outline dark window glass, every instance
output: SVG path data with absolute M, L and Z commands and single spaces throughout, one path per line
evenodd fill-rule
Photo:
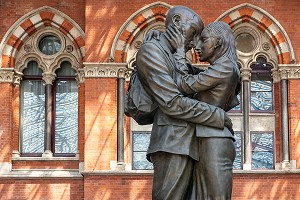
M 271 65 L 267 64 L 265 59 L 260 57 L 259 56 L 256 63 L 252 65 L 251 66 L 252 70 L 251 75 L 251 82 L 250 86 L 251 96 L 251 111 L 256 111 L 271 112 L 273 111 L 273 82 L 271 76 Z
M 249 53 L 255 49 L 256 45 L 255 39 L 251 34 L 247 33 L 242 33 L 238 35 L 235 40 L 236 44 L 236 49 L 244 53 Z
M 43 53 L 47 55 L 53 55 L 57 53 L 61 48 L 61 43 L 58 37 L 57 37 L 53 35 L 49 35 L 44 37 L 40 40 L 38 47 L 39 45 L 39 50 Z

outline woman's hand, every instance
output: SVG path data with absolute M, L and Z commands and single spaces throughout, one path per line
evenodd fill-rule
M 175 49 L 177 53 L 185 53 L 185 46 L 186 40 L 181 33 L 178 28 L 177 28 L 173 24 L 169 25 L 166 31 L 166 33 L 165 35 L 168 40 L 173 48 Z

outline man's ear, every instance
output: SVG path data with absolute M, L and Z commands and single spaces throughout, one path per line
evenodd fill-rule
M 223 43 L 223 37 L 218 37 L 215 39 L 215 43 L 214 48 L 216 48 L 222 45 Z
M 179 14 L 175 14 L 172 18 L 172 21 L 174 25 L 178 28 L 180 27 L 182 22 L 182 18 Z

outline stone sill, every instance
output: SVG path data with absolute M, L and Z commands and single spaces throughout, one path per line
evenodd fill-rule
M 82 178 L 82 174 L 77 171 L 79 170 L 13 170 L 6 174 L 0 174 L 0 178 L 15 179 L 27 179 L 46 178 Z
M 113 176 L 124 175 L 130 176 L 134 175 L 141 176 L 153 176 L 153 170 L 102 170 L 86 171 L 80 172 L 77 170 L 25 170 L 21 170 L 13 170 L 6 174 L 0 174 L 0 179 L 29 179 L 52 178 L 65 178 L 80 179 L 84 176 L 98 176 L 105 175 L 105 176 L 109 175 Z M 300 174 L 300 170 L 295 170 L 233 170 L 233 174 Z
M 106 175 L 153 175 L 153 170 L 123 170 L 117 171 L 119 170 L 96 170 L 92 171 L 85 171 L 81 172 L 83 176 Z M 233 170 L 233 174 L 300 174 L 300 170 L 296 169 L 298 170 Z
M 91 171 L 85 171 L 81 172 L 83 176 L 106 175 L 153 175 L 154 171 L 152 170 L 95 170 Z
M 233 174 L 300 174 L 300 169 L 295 169 L 297 170 L 233 170 Z
M 79 161 L 79 158 L 77 157 L 12 157 L 12 161 Z

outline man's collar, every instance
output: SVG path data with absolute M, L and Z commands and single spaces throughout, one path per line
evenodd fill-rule
M 165 51 L 166 51 L 172 54 L 175 53 L 175 49 L 172 47 L 170 43 L 165 36 L 164 34 L 165 33 L 161 34 L 159 40 L 161 43 L 161 44 Z

